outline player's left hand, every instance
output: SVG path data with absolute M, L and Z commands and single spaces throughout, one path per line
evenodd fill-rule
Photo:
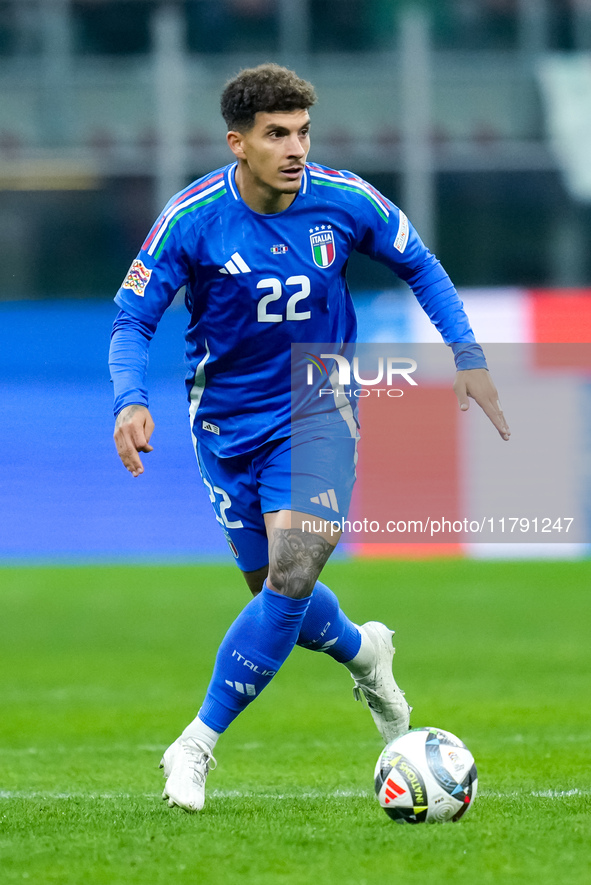
M 503 440 L 508 441 L 511 434 L 500 404 L 497 390 L 488 370 L 483 368 L 457 371 L 453 388 L 458 400 L 461 411 L 469 410 L 469 398 L 474 399 L 483 410 L 496 428 Z

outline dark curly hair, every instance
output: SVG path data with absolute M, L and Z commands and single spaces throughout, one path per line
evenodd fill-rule
M 312 84 L 300 78 L 292 71 L 276 64 L 268 63 L 254 68 L 244 69 L 227 83 L 221 97 L 221 111 L 229 130 L 247 131 L 254 126 L 256 112 L 285 112 L 310 108 L 316 101 L 316 94 Z

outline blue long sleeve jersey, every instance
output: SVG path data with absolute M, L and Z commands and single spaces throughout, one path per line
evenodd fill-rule
M 148 345 L 160 319 L 182 285 L 186 287 L 185 301 L 189 316 L 186 338 L 187 388 L 193 432 L 221 458 L 249 452 L 271 439 L 289 436 L 291 418 L 291 345 L 309 342 L 335 343 L 346 346 L 356 341 L 356 317 L 346 281 L 347 260 L 354 249 L 388 265 L 410 288 L 455 355 L 457 369 L 487 367 L 484 355 L 475 338 L 457 292 L 435 256 L 425 246 L 402 211 L 355 174 L 308 163 L 300 190 L 288 210 L 268 216 L 255 212 L 242 200 L 235 182 L 236 163 L 197 180 L 171 199 L 151 230 L 114 300 L 121 309 L 114 323 L 109 361 L 115 394 L 115 414 L 132 403 L 148 404 L 146 382 Z

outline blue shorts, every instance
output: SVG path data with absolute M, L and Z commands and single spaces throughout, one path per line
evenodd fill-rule
M 341 421 L 318 428 L 297 431 L 288 439 L 274 440 L 247 454 L 229 458 L 219 458 L 197 439 L 196 450 L 200 472 L 208 491 L 216 516 L 239 567 L 244 571 L 254 571 L 268 564 L 268 544 L 263 514 L 280 510 L 295 510 L 325 520 L 340 520 L 346 518 L 350 504 L 355 478 L 357 436 L 353 437 L 347 425 Z

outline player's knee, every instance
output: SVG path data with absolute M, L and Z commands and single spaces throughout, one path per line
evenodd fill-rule
M 273 590 L 284 595 L 294 598 L 303 598 L 311 594 L 317 579 L 313 574 L 305 570 L 292 568 L 275 568 L 271 567 L 269 571 L 269 575 L 267 579 L 267 585 Z
M 310 595 L 325 564 L 334 548 L 320 536 L 297 529 L 274 529 L 270 545 L 270 561 L 268 583 L 276 591 L 295 598 L 300 598 Z

